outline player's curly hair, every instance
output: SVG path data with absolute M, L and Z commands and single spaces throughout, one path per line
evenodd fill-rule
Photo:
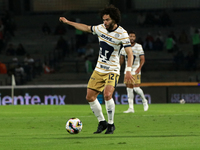
M 102 10 L 100 12 L 100 16 L 102 19 L 104 15 L 110 15 L 111 19 L 114 20 L 118 25 L 121 20 L 121 14 L 118 8 L 117 8 L 113 5 L 112 4 L 107 6 Z

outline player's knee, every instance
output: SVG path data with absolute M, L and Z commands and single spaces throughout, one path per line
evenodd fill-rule
M 92 102 L 96 99 L 92 96 L 86 95 L 86 99 L 88 102 Z
M 105 92 L 104 95 L 104 99 L 106 100 L 110 100 L 112 98 L 112 94 L 109 92 Z
M 87 95 L 86 96 L 86 100 L 89 102 L 91 99 L 91 97 Z

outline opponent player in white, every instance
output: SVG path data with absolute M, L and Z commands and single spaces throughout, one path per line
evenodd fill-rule
M 120 65 L 119 63 L 120 51 L 123 46 L 128 56 L 127 64 L 127 68 L 126 72 L 125 79 L 127 83 L 133 83 L 134 79 L 131 74 L 131 68 L 133 61 L 133 54 L 131 48 L 129 37 L 127 31 L 117 24 L 120 22 L 121 15 L 120 12 L 117 8 L 111 5 L 104 8 L 100 13 L 100 15 L 104 23 L 99 25 L 94 26 L 90 26 L 83 24 L 70 21 L 63 17 L 60 17 L 60 21 L 67 24 L 75 27 L 76 29 L 98 35 L 99 43 L 100 46 L 99 55 L 95 70 L 93 72 L 88 83 L 87 89 L 87 93 L 86 98 L 89 103 L 90 107 L 97 118 L 99 122 L 97 130 L 94 134 L 99 133 L 107 129 L 105 134 L 113 134 L 115 129 L 114 122 L 115 104 L 112 96 L 119 78 L 120 72 Z M 106 121 L 102 112 L 102 108 L 97 98 L 98 94 L 103 91 L 104 89 L 104 97 L 108 118 L 108 122 Z
M 129 36 L 133 53 L 134 59 L 131 72 L 135 79 L 135 84 L 130 84 L 125 81 L 123 82 L 126 84 L 127 90 L 128 99 L 129 107 L 127 111 L 124 111 L 124 113 L 134 113 L 134 106 L 133 108 L 134 100 L 134 95 L 133 90 L 138 94 L 141 96 L 144 108 L 144 111 L 147 111 L 149 107 L 148 104 L 147 100 L 145 98 L 143 91 L 140 87 L 141 79 L 141 72 L 142 66 L 143 66 L 145 62 L 145 58 L 143 49 L 141 45 L 135 42 L 136 38 L 136 35 L 134 31 L 130 31 L 129 34 Z M 127 63 L 127 55 L 124 49 L 122 49 L 120 53 L 121 54 L 120 59 L 120 64 L 122 65 L 126 59 L 126 65 Z

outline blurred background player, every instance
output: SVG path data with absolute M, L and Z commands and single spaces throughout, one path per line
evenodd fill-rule
M 133 90 L 138 94 L 141 96 L 144 108 L 144 111 L 147 111 L 149 106 L 148 107 L 148 102 L 145 97 L 143 91 L 140 87 L 141 79 L 141 71 L 143 64 L 144 66 L 145 58 L 143 49 L 141 45 L 135 42 L 136 38 L 136 34 L 134 31 L 130 31 L 129 34 L 129 36 L 133 53 L 133 56 L 134 58 L 131 73 L 135 79 L 135 84 L 130 84 L 125 81 L 123 82 L 126 84 L 128 99 L 129 107 L 127 111 L 124 111 L 124 113 L 134 113 L 134 106 L 133 108 L 134 100 L 134 95 Z M 128 57 L 124 49 L 122 49 L 120 53 L 121 54 L 120 59 L 120 64 L 121 66 L 124 62 L 124 59 L 127 65 L 127 59 Z
M 120 72 L 119 56 L 119 52 L 122 46 L 123 46 L 128 56 L 126 73 L 125 75 L 125 79 L 127 83 L 133 83 L 133 78 L 131 74 L 131 68 L 133 60 L 133 54 L 131 48 L 129 37 L 127 31 L 122 28 L 119 24 L 121 17 L 120 10 L 112 5 L 109 5 L 103 9 L 100 13 L 101 19 L 103 20 L 103 24 L 100 24 L 96 26 L 89 26 L 81 23 L 73 22 L 68 20 L 64 17 L 60 17 L 60 21 L 67 24 L 72 26 L 79 30 L 86 32 L 92 33 L 98 35 L 99 43 L 100 48 L 99 55 L 95 70 L 93 72 L 88 83 L 87 89 L 87 93 L 86 98 L 89 103 L 90 107 L 94 114 L 97 118 L 99 122 L 97 130 L 94 134 L 100 133 L 106 129 L 105 134 L 113 134 L 115 129 L 114 122 L 115 104 L 112 96 L 119 78 Z M 106 121 L 102 112 L 102 108 L 97 98 L 98 94 L 103 91 L 104 89 L 104 97 L 108 118 L 108 122 Z

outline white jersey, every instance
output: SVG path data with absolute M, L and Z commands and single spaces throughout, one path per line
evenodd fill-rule
M 143 55 L 144 55 L 144 53 L 143 49 L 141 45 L 137 43 L 135 43 L 135 45 L 131 47 L 132 49 L 134 58 L 131 72 L 132 75 L 135 75 L 135 72 L 140 65 L 140 56 Z M 125 58 L 126 68 L 127 66 L 127 55 L 125 51 L 125 49 L 122 49 L 120 53 L 120 54 L 124 56 Z M 141 74 L 141 71 L 138 73 Z M 124 73 L 125 75 L 125 70 Z
M 115 30 L 110 32 L 105 28 L 104 24 L 99 24 L 101 25 L 93 26 L 92 25 L 91 30 L 93 33 L 98 35 L 99 43 L 100 46 L 99 55 L 95 70 L 101 73 L 108 73 L 112 72 L 115 73 L 120 74 L 120 66 L 119 61 L 120 51 L 122 48 L 123 47 L 129 47 L 131 46 L 128 34 L 126 30 L 125 30 L 120 26 L 118 26 Z

